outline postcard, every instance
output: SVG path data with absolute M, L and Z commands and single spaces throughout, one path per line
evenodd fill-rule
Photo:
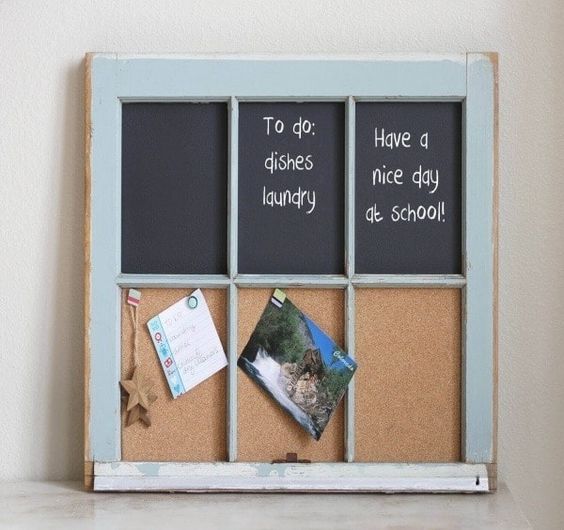
M 283 291 L 276 289 L 247 344 L 239 357 L 238 365 L 244 371 L 274 399 L 315 439 L 319 440 L 333 413 L 343 397 L 347 387 L 357 367 L 356 362 L 308 317 L 289 300 Z

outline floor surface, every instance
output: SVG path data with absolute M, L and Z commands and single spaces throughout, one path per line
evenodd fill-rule
M 329 529 L 349 530 L 376 529 L 408 530 L 413 529 L 519 529 L 530 528 L 506 487 L 502 485 L 496 494 L 397 494 L 393 495 L 377 494 L 180 494 L 158 493 L 99 493 L 85 492 L 79 482 L 0 482 L 0 529 L 86 529 L 121 530 L 146 528 L 168 530 L 179 528 L 191 530 L 220 529 L 224 530 Z

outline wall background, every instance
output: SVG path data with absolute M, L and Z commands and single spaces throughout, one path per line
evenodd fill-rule
M 500 474 L 537 528 L 564 528 L 564 347 L 564 276 L 561 271 L 564 260 L 564 161 L 562 117 L 564 113 L 564 7 L 561 0 L 432 0 L 330 1 L 310 0 L 229 2 L 218 0 L 167 0 L 156 3 L 145 0 L 56 1 L 31 2 L 0 0 L 0 309 L 3 320 L 0 330 L 0 479 L 52 479 L 79 478 L 82 471 L 82 370 L 83 90 L 82 59 L 86 51 L 219 53 L 361 53 L 418 51 L 451 52 L 495 50 L 500 52 L 500 423 L 499 452 Z

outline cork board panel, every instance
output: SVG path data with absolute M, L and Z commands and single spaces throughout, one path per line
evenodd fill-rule
M 461 460 L 461 292 L 457 289 L 356 289 L 356 356 L 359 366 L 356 375 L 355 427 L 356 437 L 356 460 L 362 462 L 455 462 Z
M 152 425 L 147 428 L 139 422 L 129 427 L 125 427 L 125 415 L 122 410 L 122 459 L 129 461 L 227 461 L 226 432 L 226 368 L 220 371 L 177 399 L 173 399 L 146 326 L 148 320 L 189 293 L 192 289 L 142 289 L 141 303 L 138 307 L 139 313 L 138 354 L 142 372 L 152 379 L 154 392 L 158 397 L 151 408 Z M 221 289 L 202 289 L 224 349 L 226 345 L 226 291 Z M 122 291 L 122 377 L 130 376 L 132 367 L 132 328 L 129 310 L 125 302 L 127 289 Z
M 275 459 L 285 458 L 287 452 L 296 452 L 299 459 L 308 459 L 314 462 L 328 461 L 333 462 L 344 461 L 344 407 L 342 402 L 335 411 L 320 440 L 316 441 L 267 394 L 242 371 L 238 369 L 238 461 L 249 461 L 270 462 Z M 335 340 L 337 344 L 344 345 L 344 294 L 343 290 L 321 289 L 285 289 L 284 291 L 295 305 L 315 321 L 319 327 Z M 238 324 L 238 352 L 242 351 L 247 342 L 271 296 L 273 289 L 239 289 L 238 304 L 239 315 Z

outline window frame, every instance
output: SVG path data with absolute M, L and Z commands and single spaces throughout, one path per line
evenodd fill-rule
M 495 488 L 497 332 L 497 215 L 496 211 L 497 117 L 497 55 L 485 53 L 444 55 L 401 55 L 395 56 L 303 58 L 153 56 L 109 54 L 88 54 L 86 60 L 86 120 L 85 324 L 85 445 L 86 475 L 93 478 L 94 489 L 107 490 L 240 490 L 403 491 L 487 491 Z M 461 463 L 415 464 L 355 463 L 354 458 L 354 379 L 346 395 L 345 444 L 344 462 L 325 464 L 237 463 L 237 289 L 254 287 L 276 287 L 333 288 L 345 290 L 345 348 L 354 355 L 355 290 L 367 288 L 459 288 L 462 292 L 462 410 Z M 228 291 L 228 399 L 227 430 L 228 462 L 215 463 L 137 463 L 121 461 L 120 353 L 120 289 L 129 287 L 222 288 Z M 402 101 L 461 101 L 463 106 L 462 229 L 463 275 L 356 275 L 354 270 L 355 102 Z M 341 101 L 345 106 L 345 275 L 239 275 L 237 271 L 238 151 L 238 103 L 248 101 Z M 121 273 L 121 107 L 124 102 L 217 101 L 228 104 L 228 275 L 146 275 Z

